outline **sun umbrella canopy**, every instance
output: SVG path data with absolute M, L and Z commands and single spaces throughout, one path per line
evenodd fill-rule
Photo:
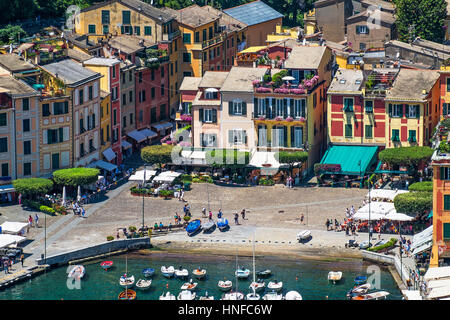
M 284 81 L 291 81 L 295 80 L 295 78 L 291 76 L 286 76 L 281 79 Z

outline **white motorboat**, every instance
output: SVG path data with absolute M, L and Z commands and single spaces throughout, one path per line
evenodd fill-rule
M 181 290 L 193 290 L 197 287 L 198 283 L 194 283 L 192 279 L 190 281 L 185 283 L 181 286 Z
M 134 276 L 132 276 L 128 277 L 127 274 L 125 274 L 120 278 L 119 283 L 120 285 L 126 288 L 132 287 L 135 281 L 135 280 Z
M 250 274 L 250 270 L 248 269 L 247 269 L 240 268 L 235 271 L 235 276 L 240 279 L 244 279 L 248 278 Z
M 265 294 L 262 299 L 265 300 L 282 300 L 283 298 L 282 294 L 278 294 L 277 292 L 273 291 L 272 292 Z
M 243 300 L 244 298 L 244 294 L 240 292 L 232 292 L 228 293 L 225 293 L 222 298 L 222 300 Z
M 367 293 L 371 288 L 371 284 L 369 283 L 365 283 L 365 284 L 355 287 L 349 291 L 349 295 L 358 295 Z
M 152 281 L 153 280 L 139 279 L 136 283 L 136 287 L 143 290 L 150 288 Z
M 260 300 L 260 295 L 258 294 L 254 291 L 253 292 L 246 295 L 246 300 Z
M 304 230 L 300 231 L 297 235 L 297 240 L 300 241 L 305 240 L 311 237 L 311 231 L 309 230 Z
M 176 300 L 176 299 L 175 295 L 174 295 L 169 292 L 168 292 L 164 295 L 163 293 L 159 298 L 159 300 Z
M 352 297 L 352 300 L 378 300 L 383 298 L 386 299 L 386 298 L 390 293 L 386 291 L 379 291 L 377 292 L 376 292 L 360 295 Z
M 186 290 L 184 290 L 180 292 L 177 299 L 180 300 L 194 300 L 196 296 L 196 294 L 197 293 Z
M 175 271 L 175 270 L 173 266 L 165 267 L 167 266 L 162 266 L 161 268 L 161 272 L 164 277 L 168 278 L 172 277 Z
M 265 282 L 259 279 L 257 280 L 259 281 L 255 281 L 251 283 L 249 287 L 251 291 L 252 290 L 254 289 L 257 292 L 263 290 L 264 290 L 265 286 L 266 286 Z
M 283 287 L 283 282 L 281 281 L 274 280 L 269 282 L 267 288 L 270 290 L 276 291 L 276 292 L 280 291 Z
M 226 281 L 220 281 L 218 282 L 218 286 L 221 291 L 229 291 L 232 287 L 232 281 L 228 280 L 224 280 Z
M 339 271 L 335 272 L 334 271 L 330 271 L 328 274 L 328 279 L 329 281 L 333 281 L 333 283 L 335 283 L 341 280 L 342 276 L 342 272 Z
M 301 294 L 296 291 L 291 291 L 287 292 L 285 296 L 285 300 L 302 300 L 302 298 Z
M 83 278 L 85 274 L 85 267 L 82 265 L 76 265 L 69 271 L 68 278 L 73 278 L 77 280 L 79 280 Z
M 214 296 L 209 296 L 207 290 L 205 293 L 205 296 L 201 296 L 200 295 L 199 300 L 214 300 Z
M 205 277 L 206 275 L 206 270 L 204 269 L 200 269 L 200 267 L 198 268 L 193 270 L 192 273 L 196 278 L 201 279 Z
M 179 269 L 176 269 L 174 272 L 176 277 L 180 278 L 184 278 L 188 277 L 189 274 L 187 269 L 183 269 L 180 265 Z
M 204 233 L 210 230 L 214 227 L 215 227 L 216 224 L 214 220 L 211 220 L 207 222 L 202 225 L 202 228 Z
M 267 270 L 263 270 L 256 272 L 256 276 L 263 278 L 268 277 L 271 275 L 271 270 L 269 269 L 265 269 Z

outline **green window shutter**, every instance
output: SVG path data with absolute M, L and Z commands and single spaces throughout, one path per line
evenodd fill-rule
M 212 121 L 213 123 L 217 123 L 217 111 L 216 109 L 212 109 Z
M 374 138 L 373 137 L 373 133 L 372 135 L 373 129 L 372 125 L 365 125 L 365 138 L 368 139 Z
M 440 180 L 444 180 L 445 178 L 444 172 L 445 173 L 444 167 L 440 167 Z
M 444 210 L 450 210 L 450 195 L 444 195 Z
M 404 107 L 405 116 L 408 118 L 409 118 L 409 110 L 410 106 L 405 104 Z
M 444 240 L 450 240 L 450 223 L 444 223 L 443 226 L 443 236 Z
M 121 34 L 125 34 L 125 29 L 123 25 L 121 27 Z
M 353 136 L 352 131 L 352 125 L 350 124 L 346 124 L 345 127 L 345 137 L 347 138 L 351 138 Z
M 203 115 L 203 109 L 199 109 L 199 120 L 202 122 L 204 122 Z
M 245 101 L 243 101 L 242 104 L 242 115 L 245 116 L 247 115 L 247 106 Z
M 447 103 L 443 103 L 443 115 L 447 115 L 448 109 Z
M 392 104 L 389 104 L 388 109 L 388 113 L 391 118 L 392 116 Z
M 259 116 L 258 109 L 258 98 L 255 97 L 254 100 L 254 115 L 255 117 Z
M 144 26 L 144 35 L 149 36 L 152 34 L 152 30 L 151 26 Z
M 417 105 L 415 106 L 416 110 L 416 118 L 420 118 L 420 105 Z
M 284 98 L 283 101 L 283 117 L 286 117 L 287 115 L 287 110 L 288 102 L 287 98 Z
M 200 144 L 203 148 L 204 146 L 204 135 L 202 132 L 200 135 Z
M 135 34 L 139 36 L 140 36 L 140 27 L 139 26 L 135 26 Z
M 288 147 L 294 147 L 296 145 L 295 142 L 294 126 L 291 126 L 290 129 L 290 135 L 291 137 L 290 142 L 290 146 Z
M 66 115 L 69 111 L 68 105 L 68 101 L 65 101 L 64 104 L 64 112 Z
M 94 25 L 88 25 L 88 33 L 91 34 L 95 34 L 96 32 L 96 28 L 95 30 L 96 26 Z
M 234 102 L 230 101 L 228 103 L 228 111 L 229 115 L 233 115 L 233 110 L 234 112 L 233 107 L 233 103 Z
M 58 134 L 59 142 L 63 142 L 63 128 L 59 128 L 58 130 L 59 130 Z
M 191 34 L 187 33 L 183 33 L 183 43 L 190 44 L 191 42 Z
M 122 13 L 122 24 L 125 24 L 129 25 L 131 20 L 130 17 L 131 12 L 126 10 L 123 10 Z
M 108 10 L 102 10 L 102 24 L 109 24 L 110 22 L 110 11 Z

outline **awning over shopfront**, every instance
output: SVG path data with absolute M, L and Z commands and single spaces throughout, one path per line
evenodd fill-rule
M 438 279 L 450 278 L 450 266 L 444 266 L 446 267 L 441 267 L 429 268 L 425 274 L 424 276 L 424 280 L 427 281 Z
M 328 148 L 321 161 L 320 164 L 340 165 L 341 170 L 336 172 L 325 172 L 328 173 L 334 174 L 357 175 L 364 174 L 369 167 L 376 161 L 376 154 L 378 147 L 376 146 L 349 146 L 333 145 Z
M 103 154 L 107 160 L 108 161 L 110 161 L 114 159 L 115 157 L 116 159 L 116 155 L 115 153 L 111 148 L 107 148 L 107 149 L 103 151 Z
M 157 136 L 158 134 L 153 131 L 149 129 L 143 129 L 138 132 L 142 134 L 142 135 L 146 137 L 146 139 L 151 139 Z
M 17 244 L 26 240 L 26 237 L 18 236 L 19 235 L 4 234 L 0 234 L 0 248 L 2 248 L 15 244 Z
M 432 247 L 433 239 L 433 227 L 432 225 L 428 227 L 428 228 L 417 234 L 413 237 L 411 245 L 411 252 L 414 254 L 418 254 Z
M 104 160 L 98 160 L 87 165 L 86 167 L 91 168 L 97 167 L 105 170 L 111 172 L 119 167 L 116 165 L 103 161 Z
M 22 234 L 24 233 L 24 229 L 28 226 L 28 223 L 18 222 L 12 222 L 6 221 L 0 226 L 2 231 L 2 233 L 11 234 L 16 234 L 14 235 Z
M 9 185 L 1 185 L 0 188 L 0 194 L 12 192 L 15 192 L 15 190 L 12 184 L 7 184 Z
M 155 124 L 151 126 L 156 129 L 157 131 L 166 130 L 164 129 L 169 129 L 173 128 L 173 125 L 171 123 L 167 122 L 162 122 L 164 123 Z
M 122 140 L 121 144 L 122 148 L 126 150 L 127 149 L 131 148 L 132 146 L 133 145 L 125 140 Z
M 250 160 L 249 165 L 258 168 L 268 168 L 268 169 L 272 168 L 276 169 L 280 167 L 280 163 L 279 162 L 275 157 L 275 152 L 270 152 L 258 151 L 256 152 L 255 152 Z
M 183 173 L 172 171 L 166 171 L 161 173 L 153 179 L 153 181 L 162 182 L 173 182 L 176 178 L 182 174 Z
M 409 192 L 410 191 L 404 190 L 399 190 L 379 189 L 371 189 L 370 192 L 370 197 L 371 201 L 376 201 L 380 199 L 383 201 L 384 200 L 393 201 L 396 195 Z M 369 197 L 369 191 L 366 196 L 367 200 Z
M 140 132 L 136 130 L 133 131 L 129 132 L 127 135 L 133 139 L 137 142 L 139 143 L 144 141 L 148 138 Z

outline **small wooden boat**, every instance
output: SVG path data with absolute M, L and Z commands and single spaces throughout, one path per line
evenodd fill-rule
M 205 277 L 206 275 L 206 270 L 204 269 L 200 269 L 200 267 L 198 268 L 193 270 L 192 272 L 195 277 L 199 279 L 201 279 Z
M 300 293 L 296 291 L 291 291 L 287 292 L 285 296 L 285 300 L 302 300 L 302 297 Z
M 335 283 L 341 280 L 342 276 L 342 272 L 338 271 L 339 272 L 330 271 L 328 274 L 328 279 L 329 281 L 333 281 L 333 283 Z
M 127 278 L 127 274 L 125 274 L 120 278 L 119 283 L 120 285 L 127 288 L 133 286 L 135 280 L 134 276 L 128 277 Z
M 232 287 L 232 281 L 228 280 L 224 281 L 220 281 L 218 282 L 218 286 L 221 291 L 229 291 Z
M 205 293 L 205 296 L 203 296 L 199 297 L 199 300 L 214 300 L 214 296 L 209 296 L 207 290 Z
M 281 281 L 274 280 L 269 282 L 267 288 L 276 292 L 280 291 L 283 287 L 283 282 Z
M 283 298 L 282 294 L 279 294 L 274 291 L 271 292 L 266 294 L 265 294 L 262 299 L 265 300 L 282 300 Z
M 228 293 L 225 293 L 222 298 L 221 300 L 243 300 L 244 298 L 244 294 L 240 292 L 232 292 Z
M 386 299 L 386 298 L 390 293 L 386 291 L 380 291 L 372 293 L 366 294 L 365 294 L 352 297 L 352 300 L 378 300 L 383 298 Z
M 159 300 L 176 300 L 176 299 L 175 295 L 174 295 L 169 292 L 165 293 L 167 294 L 162 294 L 159 298 Z
M 251 291 L 252 290 L 256 290 L 254 291 L 257 292 L 263 290 L 264 290 L 265 286 L 266 286 L 265 282 L 259 279 L 257 280 L 259 281 L 252 282 L 249 287 Z
M 186 290 L 184 290 L 180 292 L 177 299 L 180 300 L 194 300 L 196 296 L 196 294 L 197 293 Z
M 235 276 L 240 279 L 244 279 L 248 278 L 250 274 L 250 270 L 248 269 L 238 268 L 235 272 Z
M 217 227 L 218 227 L 220 231 L 224 231 L 229 226 L 228 221 L 226 218 L 222 218 L 218 219 L 217 223 Z
M 311 237 L 311 231 L 309 230 L 304 230 L 300 231 L 297 235 L 297 240 L 300 241 L 305 240 Z
M 84 277 L 85 273 L 85 267 L 82 265 L 76 265 L 69 271 L 68 278 L 72 278 L 77 280 L 81 280 Z
M 142 290 L 146 290 L 146 289 L 150 288 L 152 281 L 152 280 L 139 279 L 136 283 L 136 287 Z
M 113 263 L 113 261 L 104 261 L 100 264 L 103 269 L 107 271 L 108 269 L 112 267 Z
M 181 290 L 193 290 L 197 287 L 198 283 L 194 283 L 192 279 L 190 281 L 185 283 L 181 286 Z
M 180 265 L 179 269 L 176 269 L 174 272 L 176 277 L 180 278 L 184 278 L 188 277 L 189 274 L 187 269 L 183 269 Z
M 198 219 L 194 219 L 196 220 L 191 221 L 188 225 L 185 230 L 187 231 L 189 237 L 190 236 L 191 236 L 199 230 L 201 229 L 201 221 Z
M 142 272 L 145 277 L 150 277 L 154 275 L 155 269 L 151 268 L 146 268 L 145 270 L 144 268 Z
M 167 267 L 163 266 L 161 268 L 161 272 L 164 277 L 169 278 L 173 276 L 175 271 L 174 267 L 172 266 Z
M 210 220 L 208 221 L 202 225 L 203 232 L 205 232 L 211 230 L 215 225 L 215 224 L 214 220 Z
M 271 270 L 269 269 L 265 269 L 267 270 L 263 270 L 256 272 L 256 276 L 261 277 L 267 277 L 271 275 Z
M 355 285 L 358 286 L 366 283 L 367 279 L 367 277 L 365 276 L 357 276 L 354 280 Z
M 128 289 L 119 293 L 118 298 L 120 300 L 135 300 L 136 298 L 136 292 L 130 289 Z

